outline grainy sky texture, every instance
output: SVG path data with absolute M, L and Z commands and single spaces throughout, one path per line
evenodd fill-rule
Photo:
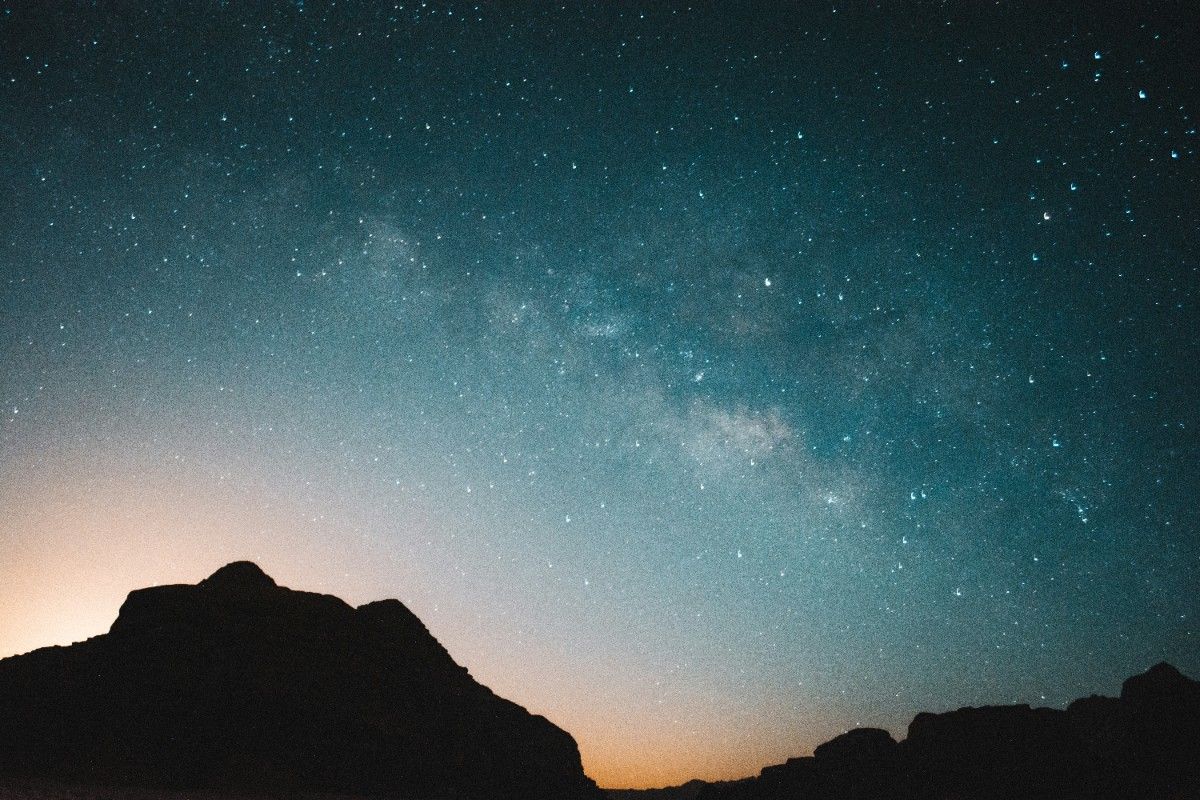
M 640 786 L 751 774 L 860 723 L 902 734 L 912 713 L 992 701 L 1060 705 L 1165 659 L 1198 674 L 1200 317 L 1197 5 L 1180 2 L 1104 11 L 1099 4 L 324 3 L 297 2 L 3 3 L 0 21 L 0 655 L 104 632 L 132 587 L 198 579 L 233 558 L 253 558 L 282 583 L 363 601 L 399 596 L 479 680 L 570 730 L 601 785 Z

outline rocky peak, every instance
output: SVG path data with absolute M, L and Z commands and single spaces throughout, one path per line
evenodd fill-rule
M 110 629 L 110 633 L 127 634 L 176 629 L 204 620 L 213 621 L 224 613 L 232 618 L 262 606 L 267 599 L 286 592 L 253 562 L 239 561 L 224 566 L 196 585 L 181 584 L 157 586 L 131 591 L 121 607 L 117 618 Z
M 397 600 L 369 603 L 355 610 L 339 598 L 280 587 L 253 563 L 235 561 L 196 585 L 159 586 L 130 592 L 110 633 L 77 645 L 0 660 L 0 777 L 67 779 L 79 783 L 251 792 L 284 797 L 313 792 L 499 800 L 601 800 L 594 783 L 584 775 L 576 742 L 567 733 L 477 683 L 450 656 L 413 613 Z
M 248 561 L 236 561 L 222 567 L 207 578 L 201 581 L 199 585 L 208 589 L 229 592 L 260 591 L 277 587 L 274 580 L 265 573 L 258 565 Z
M 1181 674 L 1174 666 L 1164 662 L 1160 662 L 1141 674 L 1130 677 L 1123 683 L 1120 697 L 1122 701 L 1136 705 L 1141 705 L 1196 695 L 1200 690 L 1200 685 Z

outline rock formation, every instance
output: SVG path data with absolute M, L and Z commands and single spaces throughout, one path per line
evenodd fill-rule
M 1001 800 L 1011 798 L 1034 800 L 1133 800 L 1200 798 L 1200 685 L 1164 663 L 1126 681 L 1119 698 L 1093 696 L 1073 702 L 1065 711 L 1024 705 L 965 708 L 941 714 L 922 713 L 912 720 L 906 740 L 896 743 L 887 732 L 875 729 L 856 729 L 816 748 L 813 755 L 766 768 L 756 778 L 705 786 L 694 796 L 699 800 Z
M 577 746 L 569 734 L 482 686 L 451 658 L 415 615 L 397 600 L 387 600 L 353 608 L 335 597 L 282 588 L 253 564 L 241 561 L 222 568 L 198 585 L 162 586 L 131 592 L 108 633 L 68 647 L 51 647 L 0 661 L 0 778 L 45 778 L 97 785 L 273 792 L 332 791 L 430 798 L 597 798 L 601 795 L 582 770 Z

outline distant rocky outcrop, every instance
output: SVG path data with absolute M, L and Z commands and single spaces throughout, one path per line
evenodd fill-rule
M 0 779 L 21 780 L 44 778 L 90 784 L 293 794 L 320 791 L 431 798 L 529 798 L 594 800 L 602 795 L 583 773 L 576 743 L 569 734 L 482 686 L 451 658 L 415 615 L 397 600 L 386 600 L 354 608 L 334 597 L 282 588 L 253 564 L 241 561 L 222 568 L 198 585 L 159 586 L 130 593 L 109 633 L 68 647 L 51 647 L 0 661 Z
M 1093 696 L 1072 702 L 1065 711 L 1021 705 L 966 708 L 940 714 L 922 713 L 912 720 L 906 740 L 896 743 L 885 730 L 855 729 L 816 748 L 812 756 L 789 759 L 785 764 L 765 767 L 757 777 L 719 784 L 689 785 L 689 797 L 701 800 L 1048 800 L 1196 800 L 1200 797 L 1200 685 L 1166 663 L 1126 680 L 1119 698 Z M 673 800 L 673 795 L 646 794 L 644 800 Z M 628 800 L 615 793 L 612 800 Z
M 701 791 L 715 785 L 719 785 L 699 780 L 691 780 L 684 784 L 665 788 L 645 789 L 610 789 L 605 791 L 610 800 L 696 800 Z

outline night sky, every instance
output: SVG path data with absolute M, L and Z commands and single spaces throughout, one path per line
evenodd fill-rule
M 130 588 L 200 579 L 231 559 L 252 558 L 283 585 L 337 594 L 354 603 L 399 596 L 477 679 L 571 731 L 601 786 L 644 786 L 750 775 L 861 723 L 902 733 L 914 712 L 1005 701 L 1061 706 L 1165 659 L 1200 674 L 1200 435 L 1200 136 L 1200 15 L 1194 2 L 1105 11 L 1096 4 L 569 4 L 8 2 L 0 20 L 0 656 L 104 632 Z

